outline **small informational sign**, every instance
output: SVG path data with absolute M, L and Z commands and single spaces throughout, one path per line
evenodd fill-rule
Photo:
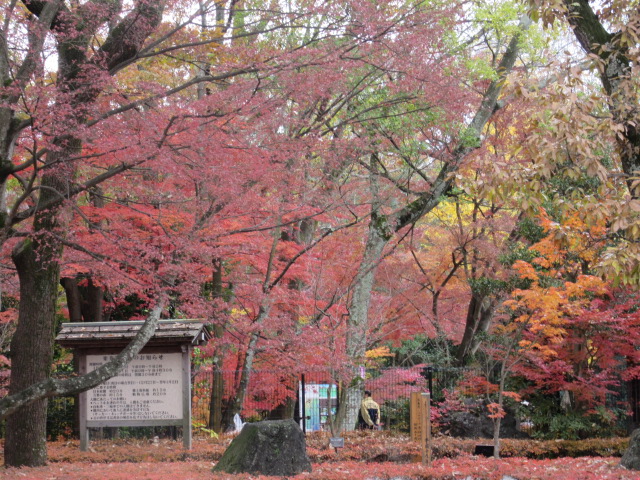
M 342 437 L 330 437 L 330 447 L 337 448 L 344 448 L 344 438 Z
M 144 354 L 136 355 L 123 371 L 106 382 L 87 392 L 86 403 L 87 421 L 111 421 L 166 420 L 180 420 L 183 416 L 183 390 L 182 353 L 162 353 L 160 354 Z M 92 371 L 113 358 L 115 355 L 87 355 L 87 370 Z
M 420 406 L 420 400 L 421 394 L 418 392 L 411 392 L 410 397 L 410 436 L 411 440 L 418 443 L 421 439 L 422 431 L 421 433 L 422 425 L 422 414 Z
M 304 404 L 300 403 L 300 418 L 306 417 L 305 431 L 315 431 L 324 430 L 327 426 L 329 422 L 329 414 L 336 415 L 338 402 L 338 389 L 336 385 L 328 384 L 306 384 L 304 387 L 304 396 L 305 400 Z M 302 385 L 300 385 L 300 398 L 302 398 Z

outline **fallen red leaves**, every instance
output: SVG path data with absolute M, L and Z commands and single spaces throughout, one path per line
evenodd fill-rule
M 308 436 L 308 450 L 313 463 L 313 473 L 295 476 L 288 480 L 343 480 L 388 479 L 400 476 L 404 478 L 431 480 L 471 479 L 476 480 L 499 480 L 508 475 L 521 480 L 531 479 L 540 480 L 562 479 L 587 480 L 639 480 L 640 472 L 632 472 L 619 467 L 619 458 L 603 457 L 562 458 L 551 460 L 536 460 L 518 457 L 497 460 L 490 458 L 476 457 L 460 452 L 453 458 L 437 458 L 429 468 L 419 463 L 418 446 L 403 437 L 356 433 L 347 435 L 346 447 L 337 453 L 326 446 L 326 435 L 316 434 Z M 0 480 L 197 480 L 242 480 L 272 478 L 246 475 L 212 474 L 210 470 L 232 439 L 214 440 L 196 437 L 192 451 L 184 451 L 179 442 L 162 440 L 156 445 L 146 440 L 104 440 L 93 442 L 91 452 L 80 452 L 77 441 L 53 442 L 49 444 L 50 463 L 47 467 L 0 470 Z
M 598 458 L 586 457 L 578 459 L 532 460 L 517 458 L 498 460 L 465 456 L 454 459 L 437 459 L 430 468 L 420 464 L 368 463 L 351 461 L 314 464 L 312 473 L 302 474 L 289 479 L 304 480 L 387 479 L 399 476 L 407 478 L 438 480 L 471 479 L 478 480 L 498 480 L 507 475 L 523 480 L 527 479 L 544 480 L 568 479 L 583 480 L 638 480 L 640 474 L 620 468 L 618 458 Z M 0 472 L 0 479 L 51 480 L 197 480 L 207 479 L 216 480 L 242 480 L 272 478 L 261 476 L 218 474 L 210 473 L 214 462 L 198 461 L 181 462 L 107 463 L 53 463 L 46 467 L 16 469 L 12 468 Z

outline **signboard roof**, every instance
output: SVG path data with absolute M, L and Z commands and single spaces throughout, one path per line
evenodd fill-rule
M 114 346 L 124 346 L 132 340 L 144 322 L 140 321 L 115 321 L 113 322 L 97 322 L 63 323 L 62 328 L 55 340 L 64 348 L 84 348 Z M 202 320 L 184 320 L 160 320 L 153 336 L 146 346 L 175 345 L 199 345 L 207 342 L 211 337 Z

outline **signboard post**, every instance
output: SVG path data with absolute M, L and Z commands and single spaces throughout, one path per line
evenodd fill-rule
M 430 403 L 430 394 L 426 393 L 412 392 L 410 398 L 410 436 L 412 441 L 420 442 L 422 463 L 427 465 L 431 465 L 431 426 Z

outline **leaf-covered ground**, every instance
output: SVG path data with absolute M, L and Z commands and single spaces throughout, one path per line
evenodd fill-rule
M 619 457 L 586 457 L 543 460 L 514 457 L 499 460 L 474 456 L 466 452 L 475 442 L 471 440 L 451 442 L 447 438 L 437 439 L 435 451 L 438 457 L 429 468 L 421 464 L 418 445 L 409 441 L 406 437 L 391 437 L 373 434 L 347 435 L 345 447 L 337 453 L 328 447 L 328 437 L 320 435 L 308 435 L 308 451 L 313 464 L 313 472 L 290 478 L 300 480 L 384 479 L 403 478 L 436 480 L 471 479 L 501 479 L 508 475 L 519 480 L 571 479 L 580 480 L 640 480 L 640 472 L 632 472 L 619 467 Z M 232 438 L 219 440 L 196 438 L 191 452 L 183 450 L 180 442 L 139 440 L 101 440 L 92 442 L 91 452 L 80 452 L 78 442 L 74 440 L 49 443 L 50 465 L 40 468 L 0 469 L 0 480 L 30 479 L 35 480 L 209 480 L 275 478 L 244 475 L 212 474 L 211 470 Z

